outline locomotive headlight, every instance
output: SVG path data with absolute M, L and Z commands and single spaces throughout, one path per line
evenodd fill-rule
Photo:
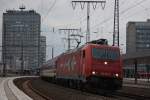
M 104 64 L 107 65 L 109 63 L 105 61 Z
M 116 77 L 120 76 L 118 75 L 120 74 L 115 74 Z
M 97 73 L 94 71 L 91 73 L 94 75 Z

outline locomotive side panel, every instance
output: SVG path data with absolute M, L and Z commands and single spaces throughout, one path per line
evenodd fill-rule
M 78 51 L 62 55 L 60 58 L 59 60 L 58 58 L 57 65 L 57 71 L 56 69 L 57 76 L 55 77 L 60 78 L 69 79 L 73 79 L 77 80 L 81 78 L 82 70 L 83 69 L 81 65 L 82 61 L 81 63 L 82 58 L 81 60 L 81 53 L 79 49 Z

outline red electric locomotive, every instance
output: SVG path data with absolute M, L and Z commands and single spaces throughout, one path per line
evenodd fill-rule
M 118 89 L 122 87 L 122 61 L 120 55 L 120 50 L 118 47 L 112 46 L 107 45 L 107 41 L 105 39 L 101 39 L 99 40 L 90 42 L 82 46 L 82 47 L 71 50 L 59 56 L 56 62 L 56 77 L 57 81 L 67 82 L 70 86 L 84 87 L 83 86 L 88 84 L 90 86 L 98 88 L 113 89 Z

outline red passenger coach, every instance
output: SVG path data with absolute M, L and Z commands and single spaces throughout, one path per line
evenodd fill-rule
M 122 87 L 122 61 L 120 57 L 120 51 L 118 47 L 110 46 L 105 43 L 102 42 L 104 42 L 104 38 L 100 40 L 90 42 L 79 48 L 72 50 L 69 51 L 59 56 L 56 62 L 56 78 L 58 81 L 61 80 L 67 81 L 69 85 L 77 86 L 83 86 L 88 84 L 89 86 L 93 86 L 97 88 L 114 89 L 118 89 Z

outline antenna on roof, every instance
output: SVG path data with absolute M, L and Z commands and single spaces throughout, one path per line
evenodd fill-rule
M 19 8 L 22 12 L 25 8 L 26 7 L 22 4 Z

